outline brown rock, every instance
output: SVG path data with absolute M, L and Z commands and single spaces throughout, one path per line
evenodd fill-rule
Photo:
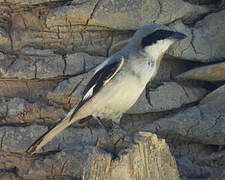
M 176 163 L 174 159 L 171 155 L 169 149 L 164 140 L 158 139 L 154 134 L 141 132 L 135 136 L 135 144 L 129 149 L 124 150 L 119 153 L 119 157 L 112 161 L 112 156 L 108 153 L 97 150 L 89 157 L 88 163 L 84 177 L 85 180 L 93 179 L 129 180 L 133 179 L 140 180 L 164 180 L 170 179 L 176 180 L 180 179 L 176 166 Z
M 167 24 L 177 19 L 183 18 L 184 20 L 188 20 L 193 19 L 197 17 L 202 13 L 207 13 L 209 9 L 198 6 L 196 6 L 186 3 L 181 0 L 177 0 L 172 3 L 165 1 L 159 2 L 155 0 L 151 1 L 141 2 L 137 0 L 132 1 L 132 4 L 128 1 L 113 1 L 109 0 L 105 1 L 97 1 L 93 0 L 87 2 L 78 4 L 74 3 L 77 6 L 63 6 L 58 8 L 51 11 L 47 17 L 46 24 L 50 27 L 57 25 L 60 26 L 65 26 L 70 23 L 72 26 L 81 24 L 86 25 L 97 26 L 105 28 L 116 29 L 128 30 L 132 29 L 135 30 L 142 26 L 147 24 L 158 23 Z
M 36 98 L 42 99 L 46 99 L 46 96 L 48 92 L 53 90 L 57 85 L 59 81 L 60 80 L 55 79 L 51 80 L 42 80 L 44 81 L 36 80 L 9 80 L 1 79 L 0 82 L 0 96 L 13 97 L 25 98 L 32 99 L 38 99 Z
M 191 70 L 181 74 L 177 76 L 177 79 L 181 79 L 188 80 L 186 79 L 201 80 L 213 82 L 216 81 L 221 81 L 225 80 L 225 62 L 223 62 L 221 63 L 214 64 L 212 65 L 204 66 L 197 68 Z

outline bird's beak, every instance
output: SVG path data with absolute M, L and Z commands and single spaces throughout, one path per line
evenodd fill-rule
M 171 36 L 172 40 L 173 39 L 181 40 L 186 38 L 187 36 L 185 34 L 178 32 L 174 32 Z

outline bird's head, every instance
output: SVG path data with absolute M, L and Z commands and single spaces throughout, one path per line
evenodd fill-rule
M 143 51 L 148 54 L 151 58 L 157 59 L 162 56 L 173 43 L 179 40 L 186 38 L 186 35 L 182 33 L 173 31 L 171 30 L 166 26 L 158 24 L 155 24 L 151 25 L 147 25 L 142 27 L 138 30 L 137 30 L 129 44 L 136 47 L 136 49 Z

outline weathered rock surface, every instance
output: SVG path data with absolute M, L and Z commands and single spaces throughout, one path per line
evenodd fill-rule
M 27 80 L 7 79 L 0 79 L 0 96 L 4 97 L 18 97 L 27 99 L 36 100 L 46 99 L 46 96 L 49 91 L 53 91 L 61 80 L 59 79 L 52 79 L 40 80 L 36 79 L 32 80 Z
M 140 113 L 155 112 L 166 111 L 179 108 L 186 104 L 188 104 L 197 101 L 202 98 L 206 94 L 205 90 L 201 88 L 187 87 L 180 85 L 175 82 L 165 82 L 160 86 L 156 89 L 152 91 L 151 90 L 143 93 L 139 100 L 128 110 L 128 113 Z
M 102 146 L 94 147 L 97 142 L 99 137 L 106 132 L 94 129 L 92 134 L 90 130 L 86 128 L 86 133 L 78 129 L 72 128 L 66 129 L 66 131 L 56 138 L 53 143 L 48 144 L 47 150 L 54 150 L 55 152 L 49 153 L 48 156 L 44 155 L 36 155 L 36 157 L 30 157 L 23 153 L 27 146 L 41 134 L 38 133 L 46 131 L 46 127 L 42 126 L 31 126 L 27 127 L 17 127 L 16 132 L 14 127 L 1 127 L 1 135 L 2 142 L 0 154 L 1 160 L 0 165 L 0 169 L 4 169 L 9 170 L 16 167 L 17 171 L 17 176 L 24 179 L 33 179 L 49 177 L 56 177 L 56 179 L 67 178 L 69 179 L 78 178 L 85 175 L 85 178 L 92 178 L 99 173 L 107 179 L 109 171 L 106 172 L 105 177 L 103 172 L 93 168 L 99 165 L 92 162 L 100 162 L 102 166 L 107 164 L 110 166 L 111 178 L 117 178 L 130 179 L 131 177 L 135 177 L 139 179 L 146 179 L 147 177 L 155 179 L 179 179 L 179 175 L 176 166 L 175 160 L 171 155 L 168 147 L 164 140 L 159 139 L 154 135 L 150 133 L 140 133 L 135 135 L 135 144 L 131 144 L 131 149 L 126 149 L 119 151 L 118 156 L 119 158 L 113 160 L 110 152 L 103 152 Z M 18 153 L 14 153 L 6 152 L 7 149 Z M 65 142 L 65 138 L 69 141 L 70 145 Z M 101 161 L 94 161 L 100 158 L 101 156 Z M 109 167 L 105 167 L 104 169 L 109 169 Z M 106 158 L 106 162 L 102 160 Z M 88 174 L 89 169 L 91 174 Z M 94 166 L 91 168 L 88 166 Z
M 115 1 L 97 1 L 93 0 L 91 1 L 78 3 L 74 1 L 66 3 L 63 1 L 44 3 L 35 5 L 33 1 L 28 2 L 32 4 L 30 4 L 20 5 L 3 3 L 1 8 L 2 12 L 1 16 L 3 20 L 2 25 L 3 29 L 0 30 L 1 37 L 0 46 L 5 52 L 14 51 L 18 53 L 26 51 L 27 47 L 31 47 L 49 49 L 53 49 L 60 52 L 88 52 L 89 54 L 102 55 L 107 55 L 110 47 L 122 40 L 126 39 L 132 35 L 131 30 L 136 30 L 141 26 L 146 24 L 159 23 L 169 24 L 178 19 L 182 19 L 184 22 L 189 23 L 194 21 L 206 13 L 211 11 L 207 8 L 190 4 L 181 0 L 177 0 L 171 4 L 170 1 L 164 1 L 150 0 L 140 3 L 139 0 L 135 0 L 131 3 L 127 1 L 123 1 L 123 3 Z M 33 11 L 27 11 L 27 9 L 33 9 Z M 186 42 L 186 46 L 191 45 Z
M 21 98 L 6 98 L 8 99 L 1 98 L 0 109 L 0 123 L 1 125 L 6 124 L 18 124 L 31 123 L 36 122 L 40 124 L 45 124 L 54 123 L 65 116 L 67 114 L 66 113 L 63 109 L 47 105 L 48 104 L 42 103 L 31 103 Z
M 38 50 L 32 48 L 24 52 L 24 55 L 19 58 L 13 57 L 9 62 L 9 58 L 5 55 L 2 54 L 1 57 L 0 68 L 1 78 L 10 78 L 29 79 L 38 78 L 36 79 L 43 78 L 54 78 L 62 76 L 70 75 L 74 75 L 83 73 L 87 71 L 101 63 L 105 58 L 103 57 L 98 57 L 90 56 L 84 53 L 69 54 L 64 57 L 60 55 L 55 54 L 50 50 Z
M 167 179 L 176 180 L 180 179 L 179 175 L 177 170 L 175 161 L 171 155 L 169 149 L 164 140 L 156 139 L 158 138 L 150 133 L 143 133 L 143 132 L 136 135 L 135 142 L 136 144 L 131 147 L 130 149 L 122 151 L 118 154 L 119 157 L 113 160 L 111 154 L 101 151 L 97 151 L 91 155 L 93 156 L 89 158 L 89 167 L 86 171 L 84 175 L 84 180 L 99 179 L 126 180 L 134 179 L 137 180 L 147 180 L 145 179 L 154 180 L 162 180 Z
M 211 81 L 211 82 L 218 81 L 224 81 L 225 79 L 225 62 L 221 62 L 223 63 L 219 63 L 211 65 L 201 67 L 197 68 L 191 70 L 181 74 L 177 76 L 177 79 L 187 80 L 188 79 L 198 80 Z
M 188 108 L 175 114 L 165 118 L 159 119 L 161 120 L 156 121 L 148 127 L 145 127 L 153 132 L 156 132 L 164 137 L 180 140 L 196 142 L 204 144 L 225 145 L 224 134 L 225 136 L 225 128 L 224 119 L 225 105 L 224 107 L 225 99 L 224 94 L 225 92 L 223 87 L 222 89 L 218 89 L 218 92 L 214 92 L 213 95 L 208 95 L 205 100 L 203 99 L 202 103 L 196 106 Z
M 172 46 L 163 60 L 156 78 L 146 89 L 138 101 L 130 111 L 122 117 L 121 126 L 133 133 L 144 130 L 155 132 L 166 139 L 170 146 L 170 150 L 177 160 L 179 172 L 182 180 L 190 180 L 223 179 L 225 159 L 224 144 L 225 127 L 224 122 L 224 75 L 225 44 L 224 25 L 224 0 L 176 0 L 172 2 L 168 0 L 146 0 L 118 1 L 106 0 L 102 1 L 94 0 L 89 1 L 41 0 L 25 0 L 21 1 L 11 0 L 0 0 L 0 143 L 0 179 L 78 179 L 83 175 L 83 165 L 88 162 L 88 157 L 94 150 L 99 141 L 105 134 L 102 128 L 98 128 L 96 120 L 92 119 L 83 121 L 79 124 L 74 123 L 75 128 L 68 128 L 47 145 L 44 147 L 43 151 L 49 151 L 31 158 L 23 154 L 25 149 L 44 132 L 48 129 L 47 125 L 52 124 L 64 117 L 71 107 L 79 102 L 84 88 L 93 73 L 94 68 L 106 58 L 121 49 L 129 41 L 136 29 L 143 25 L 154 23 L 164 23 L 172 29 L 185 33 L 188 37 Z M 111 165 L 122 163 L 122 159 L 110 161 Z M 175 82 L 176 76 L 183 77 L 184 81 Z M 125 168 L 120 168 L 117 172 L 124 172 Z M 117 147 L 112 150 L 120 151 L 121 147 Z M 212 92 L 213 87 L 222 86 Z M 121 154 L 121 158 L 132 156 Z M 202 66 L 203 62 L 211 64 Z M 211 92 L 205 97 L 206 92 Z M 218 63 L 212 65 L 213 61 Z
M 192 29 L 193 37 L 192 43 L 194 49 L 194 53 L 188 50 L 184 52 L 182 57 L 184 58 L 201 61 L 204 62 L 210 62 L 218 60 L 222 60 L 225 56 L 224 49 L 225 49 L 225 45 L 224 41 L 225 37 L 224 30 L 225 26 L 224 22 L 225 14 L 225 10 L 221 10 L 220 12 L 210 14 L 203 19 L 197 22 Z
M 225 91 L 225 85 L 224 85 L 222 86 L 221 86 L 207 95 L 205 98 L 200 101 L 200 104 L 207 104 L 207 103 L 212 101 L 216 99 L 216 100 L 220 100 L 219 99 L 221 96 L 223 100 L 223 95 Z
M 200 6 L 197 6 L 186 3 L 181 0 L 177 0 L 172 3 L 169 1 L 161 1 L 151 0 L 143 1 L 133 0 L 132 2 L 126 1 L 110 1 L 112 0 L 100 1 L 94 0 L 78 4 L 74 1 L 71 6 L 63 6 L 53 10 L 48 14 L 47 18 L 46 23 L 49 28 L 56 26 L 67 26 L 69 22 L 72 25 L 82 24 L 85 25 L 90 25 L 104 27 L 114 29 L 130 30 L 131 29 L 135 30 L 142 26 L 147 24 L 158 23 L 167 24 L 177 19 L 183 19 L 187 21 L 194 19 L 200 15 L 208 12 L 209 10 Z

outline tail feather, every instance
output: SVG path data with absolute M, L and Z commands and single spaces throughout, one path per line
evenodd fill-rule
M 50 141 L 57 135 L 66 128 L 71 125 L 75 121 L 80 119 L 76 118 L 76 116 L 73 117 L 71 121 L 70 118 L 73 113 L 74 115 L 75 108 L 73 108 L 67 115 L 65 118 L 60 121 L 52 128 L 45 133 L 34 142 L 26 151 L 27 153 L 32 154 L 36 153 L 39 150 L 46 144 Z

